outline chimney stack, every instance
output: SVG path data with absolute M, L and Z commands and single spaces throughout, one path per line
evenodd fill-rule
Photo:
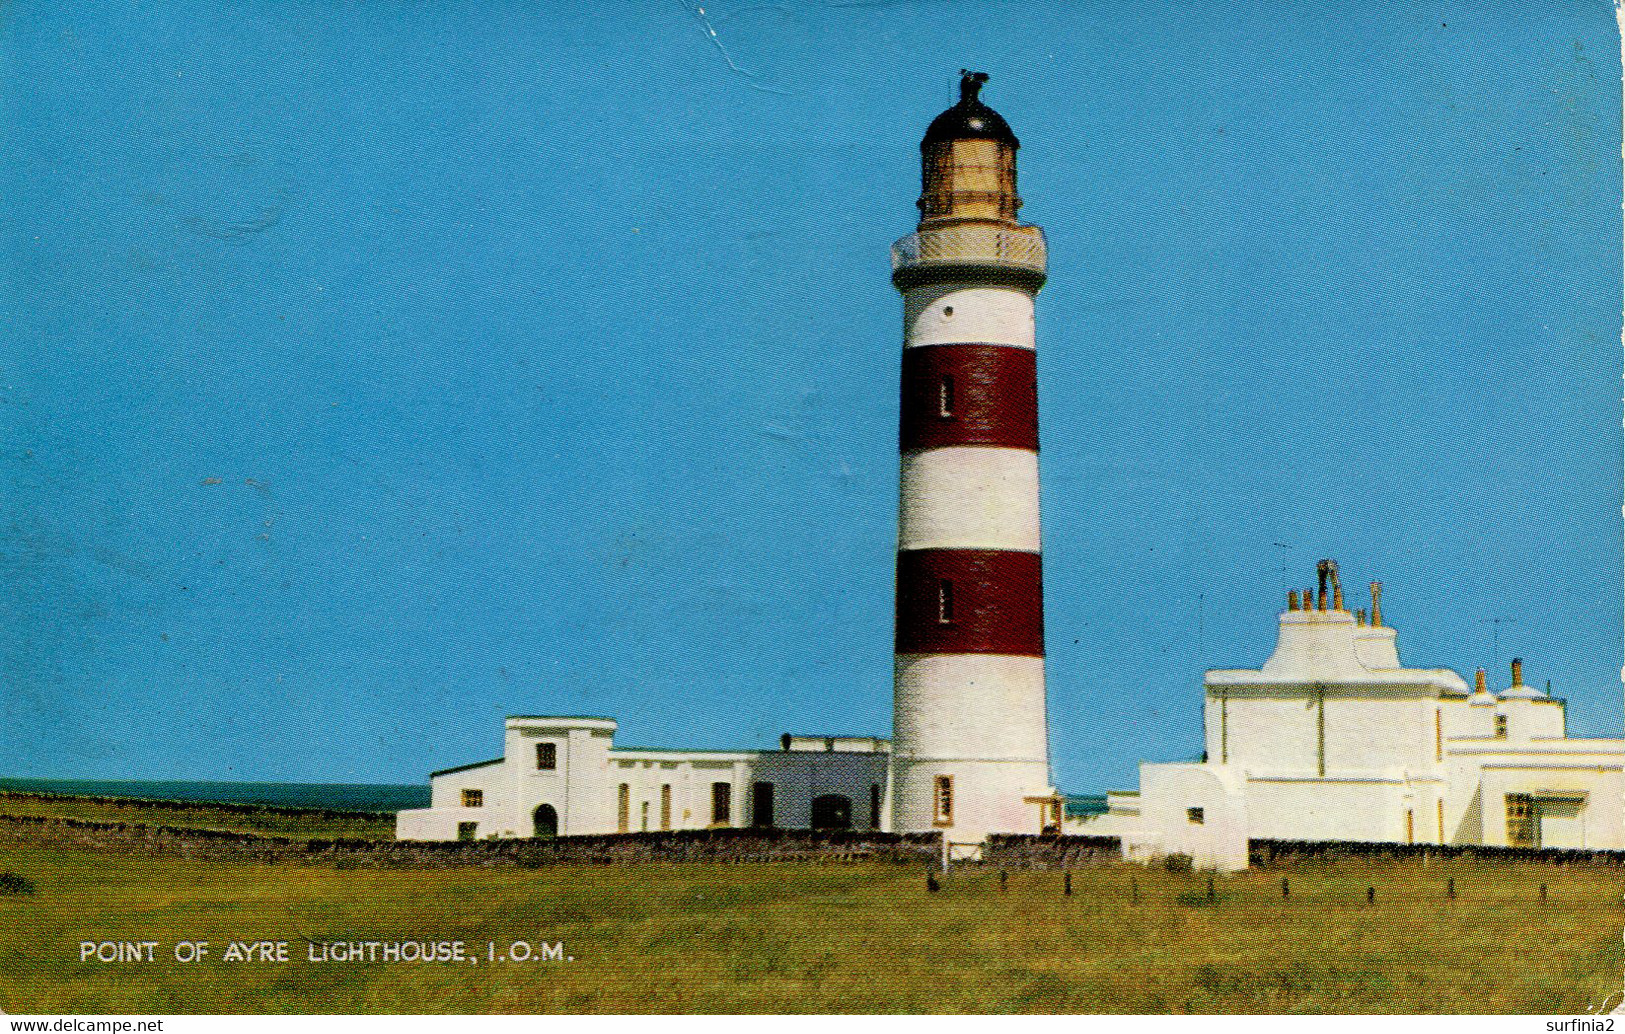
M 1514 658 L 1511 663 L 1511 668 L 1512 684 L 1514 688 L 1523 686 L 1522 662 L 1521 658 Z
M 1298 590 L 1288 590 L 1288 610 L 1296 612 L 1299 608 Z
M 1479 694 L 1483 694 L 1487 693 L 1487 679 L 1485 670 L 1479 667 L 1476 672 L 1475 683 L 1475 691 Z
M 1361 627 L 1365 626 L 1366 622 L 1366 612 L 1363 608 L 1356 610 L 1356 617 L 1357 625 Z
M 1377 628 L 1383 627 L 1383 623 L 1381 607 L 1381 599 L 1382 583 L 1378 581 L 1373 581 L 1370 586 L 1372 602 L 1371 626 Z

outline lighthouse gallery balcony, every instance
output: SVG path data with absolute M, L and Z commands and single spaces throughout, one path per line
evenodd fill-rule
M 1008 282 L 1037 289 L 1045 281 L 1047 266 L 1047 247 L 1041 227 L 1029 225 L 998 226 L 981 223 L 961 223 L 920 229 L 896 242 L 891 250 L 894 283 L 901 289 L 936 281 L 964 279 L 973 281 Z

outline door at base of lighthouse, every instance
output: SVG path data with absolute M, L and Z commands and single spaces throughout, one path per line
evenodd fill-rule
M 812 803 L 812 815 L 811 824 L 813 829 L 852 829 L 852 804 L 850 798 L 836 794 L 827 794 L 815 798 Z

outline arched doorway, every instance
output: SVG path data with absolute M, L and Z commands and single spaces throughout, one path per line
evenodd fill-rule
M 550 838 L 558 835 L 558 817 L 555 808 L 549 804 L 542 804 L 536 808 L 533 814 L 533 835 L 537 837 Z
M 850 829 L 852 825 L 852 804 L 848 797 L 836 794 L 827 794 L 815 798 L 812 803 L 811 824 L 813 829 Z

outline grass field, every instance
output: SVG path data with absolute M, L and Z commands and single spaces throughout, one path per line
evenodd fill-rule
M 135 823 L 278 836 L 300 839 L 393 839 L 394 817 L 369 813 L 347 813 L 247 807 L 232 810 L 204 803 L 162 802 L 34 794 L 0 791 L 0 815 L 59 817 L 107 822 Z
M 8 1013 L 375 1012 L 1584 1012 L 1621 986 L 1621 885 L 1618 871 L 1471 862 L 1318 865 L 1217 877 L 1209 903 L 1206 877 L 1128 866 L 1078 870 L 1066 898 L 1060 873 L 1014 872 L 1002 892 L 996 870 L 956 869 L 940 893 L 929 894 L 918 870 L 873 864 L 679 865 L 383 870 L 202 861 L 30 847 L 0 850 L 0 868 L 33 880 L 34 894 L 0 896 L 0 1008 Z M 306 940 L 463 940 L 479 963 L 311 963 Z M 81 940 L 159 940 L 156 962 L 80 962 Z M 486 944 L 503 953 L 513 941 L 562 943 L 572 962 L 489 962 Z M 220 961 L 230 940 L 292 941 L 287 963 Z M 178 964 L 171 956 L 176 941 L 210 941 L 208 961 Z M 1454 903 L 1443 896 L 1450 876 L 1459 890 Z M 1292 881 L 1290 900 L 1280 897 L 1283 875 Z

